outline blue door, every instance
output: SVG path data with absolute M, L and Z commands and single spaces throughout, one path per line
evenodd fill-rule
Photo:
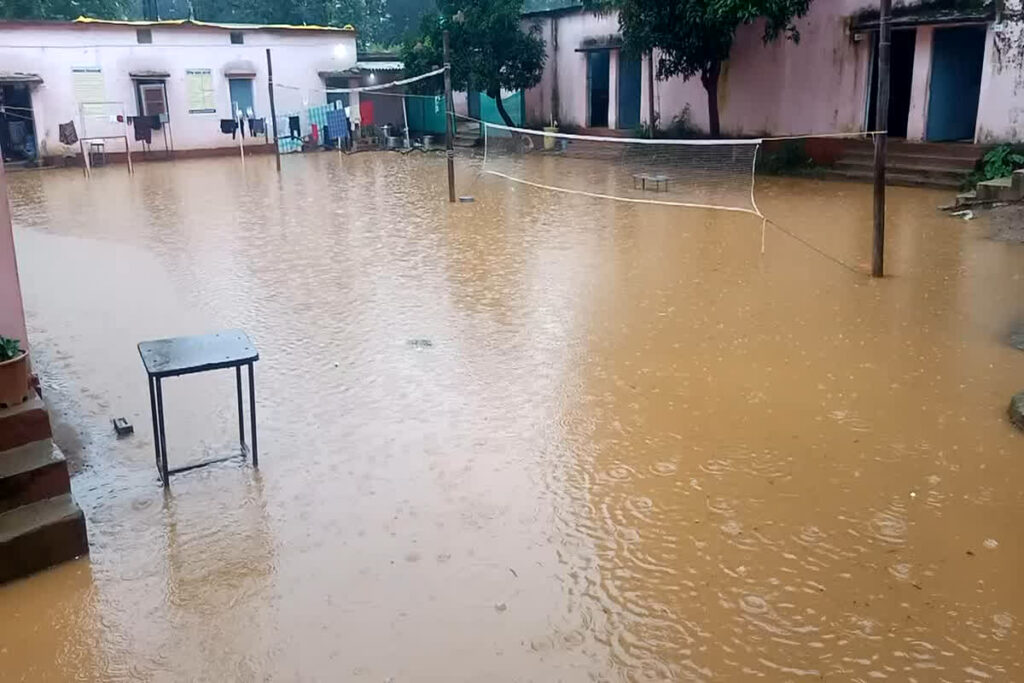
M 931 141 L 974 140 L 986 35 L 986 27 L 969 26 L 935 29 L 933 41 L 932 69 L 926 138 Z
M 605 50 L 587 52 L 588 78 L 589 117 L 588 126 L 593 127 L 608 127 L 609 88 L 610 65 L 609 58 L 609 52 Z
M 618 113 L 617 124 L 619 129 L 632 129 L 638 127 L 640 120 L 641 96 L 641 62 L 633 59 L 627 59 L 620 54 L 618 77 Z
M 254 112 L 252 79 L 238 79 L 234 78 L 229 80 L 229 89 L 232 106 L 232 114 L 236 119 L 239 111 L 244 115 Z

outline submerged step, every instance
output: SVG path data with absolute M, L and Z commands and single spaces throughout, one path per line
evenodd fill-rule
M 69 493 L 17 508 L 0 515 L 0 582 L 12 580 L 88 553 L 88 543 L 84 515 Z
M 70 492 L 70 481 L 66 461 L 63 455 L 49 438 L 5 451 L 0 452 L 0 514 L 21 506 L 62 495 Z

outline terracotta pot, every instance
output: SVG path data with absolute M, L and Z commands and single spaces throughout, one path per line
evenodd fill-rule
M 28 400 L 31 393 L 29 368 L 27 351 L 15 358 L 4 362 L 0 362 L 0 409 L 16 406 Z

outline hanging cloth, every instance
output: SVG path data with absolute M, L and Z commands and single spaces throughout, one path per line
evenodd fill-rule
M 261 118 L 257 119 L 251 118 L 248 121 L 249 124 L 250 134 L 253 137 L 266 134 L 266 126 L 265 119 Z
M 236 131 L 238 127 L 238 123 L 233 119 L 220 119 L 220 129 L 223 134 L 232 134 L 232 139 L 235 139 Z
M 301 138 L 300 117 L 298 116 L 289 116 L 288 119 L 289 125 L 290 137 L 295 138 Z
M 78 142 L 78 138 L 76 128 L 73 120 L 66 123 L 59 124 L 59 138 L 60 142 L 66 145 L 73 145 Z
M 151 117 L 147 116 L 137 116 L 132 119 L 132 123 L 134 130 L 134 137 L 136 141 L 142 141 L 148 144 L 152 142 L 152 132 Z

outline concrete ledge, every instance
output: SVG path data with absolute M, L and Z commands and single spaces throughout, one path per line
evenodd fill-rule
M 977 197 L 981 200 L 1008 201 L 1016 201 L 1024 197 L 1024 195 L 1015 188 L 1013 178 L 1009 176 L 982 182 L 977 184 Z
M 66 462 L 62 453 L 50 439 L 27 444 L 8 451 L 0 452 L 0 514 L 15 508 L 70 493 L 70 481 Z
M 70 494 L 23 506 L 0 515 L 0 582 L 12 580 L 88 553 L 88 543 L 84 515 Z
M 52 434 L 48 413 L 41 399 L 34 397 L 21 405 L 6 409 L 0 410 L 0 452 L 15 448 L 37 441 L 41 441 L 51 438 Z

